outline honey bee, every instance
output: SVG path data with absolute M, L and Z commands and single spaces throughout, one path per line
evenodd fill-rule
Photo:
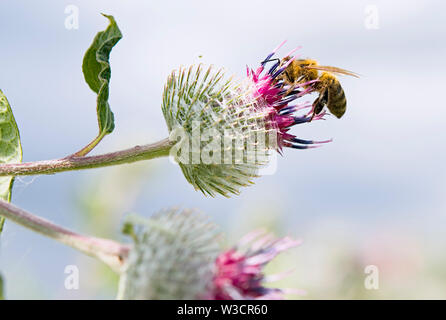
M 300 59 L 291 61 L 284 71 L 278 77 L 279 81 L 281 79 L 287 84 L 291 85 L 292 89 L 296 85 L 310 81 L 317 80 L 312 86 L 318 91 L 319 95 L 313 103 L 313 106 L 311 119 L 317 114 L 321 113 L 324 107 L 327 107 L 330 112 L 338 118 L 340 118 L 345 114 L 347 102 L 344 91 L 338 79 L 334 74 L 341 74 L 353 76 L 358 78 L 359 76 L 351 71 L 329 66 L 320 66 L 316 60 L 308 59 Z M 288 57 L 283 59 L 280 63 L 282 67 L 291 59 Z M 318 72 L 322 71 L 320 75 Z

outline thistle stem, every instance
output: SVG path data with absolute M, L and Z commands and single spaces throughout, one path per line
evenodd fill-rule
M 74 155 L 59 159 L 31 162 L 10 164 L 10 163 L 0 165 L 0 176 L 20 176 L 46 174 L 52 174 L 60 172 L 96 168 L 129 163 L 161 157 L 168 156 L 173 143 L 165 139 L 155 143 L 141 146 L 137 146 L 127 149 L 95 156 L 78 156 Z
M 104 262 L 117 272 L 121 271 L 124 261 L 128 254 L 130 247 L 108 239 L 99 238 L 81 235 L 57 225 L 49 221 L 34 215 L 22 209 L 0 199 L 0 216 L 8 219 L 22 226 L 65 244 L 90 256 L 95 257 Z

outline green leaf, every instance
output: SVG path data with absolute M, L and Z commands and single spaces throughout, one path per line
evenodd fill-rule
M 0 300 L 4 300 L 5 299 L 4 294 L 4 284 L 3 279 L 0 273 Z
M 19 163 L 22 159 L 22 150 L 20 140 L 19 131 L 10 106 L 6 97 L 0 89 L 0 163 Z M 0 199 L 4 200 L 9 202 L 11 197 L 11 191 L 14 179 L 14 177 L 0 177 Z M 5 219 L 0 217 L 0 234 L 3 228 L 4 220 Z
M 102 31 L 97 34 L 88 50 L 86 52 L 83 61 L 82 68 L 85 80 L 89 86 L 97 95 L 97 113 L 99 129 L 98 137 L 82 150 L 77 153 L 77 155 L 83 156 L 96 146 L 105 135 L 111 133 L 114 129 L 114 116 L 108 103 L 109 93 L 109 85 L 111 74 L 111 70 L 109 60 L 110 54 L 112 49 L 122 37 L 122 35 L 113 17 L 108 15 L 102 14 L 109 20 L 109 24 L 106 30 Z

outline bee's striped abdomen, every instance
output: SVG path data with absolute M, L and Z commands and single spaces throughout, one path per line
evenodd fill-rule
M 327 106 L 330 112 L 338 118 L 342 117 L 346 110 L 346 103 L 347 105 L 345 94 L 340 83 L 334 76 L 329 86 L 329 98 Z

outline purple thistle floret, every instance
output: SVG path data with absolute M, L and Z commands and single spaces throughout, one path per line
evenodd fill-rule
M 205 298 L 215 300 L 236 300 L 259 299 L 283 299 L 285 293 L 303 294 L 301 290 L 289 289 L 281 289 L 265 287 L 265 283 L 276 281 L 288 275 L 289 272 L 277 275 L 267 276 L 263 275 L 263 268 L 280 253 L 300 244 L 300 242 L 287 237 L 281 239 L 277 239 L 261 230 L 250 233 L 240 240 L 237 246 L 220 254 L 215 263 L 215 270 L 212 289 Z
M 320 141 L 298 139 L 295 135 L 289 133 L 290 128 L 295 125 L 322 119 L 326 113 L 324 111 L 319 114 L 312 116 L 313 110 L 306 114 L 298 116 L 294 114 L 312 106 L 308 103 L 299 103 L 295 100 L 315 91 L 313 84 L 318 81 L 316 80 L 294 84 L 293 88 L 277 76 L 281 75 L 295 58 L 291 54 L 298 49 L 295 49 L 285 56 L 290 59 L 281 67 L 281 59 L 271 59 L 279 48 L 285 43 L 285 41 L 271 52 L 255 71 L 247 67 L 247 75 L 254 85 L 254 97 L 257 101 L 257 107 L 263 110 L 267 110 L 267 119 L 266 123 L 269 128 L 273 128 L 277 130 L 277 150 L 280 154 L 284 146 L 297 149 L 301 149 L 316 148 L 319 144 L 329 142 L 332 140 Z M 266 73 L 264 73 L 266 64 L 271 61 L 275 61 L 277 60 Z

